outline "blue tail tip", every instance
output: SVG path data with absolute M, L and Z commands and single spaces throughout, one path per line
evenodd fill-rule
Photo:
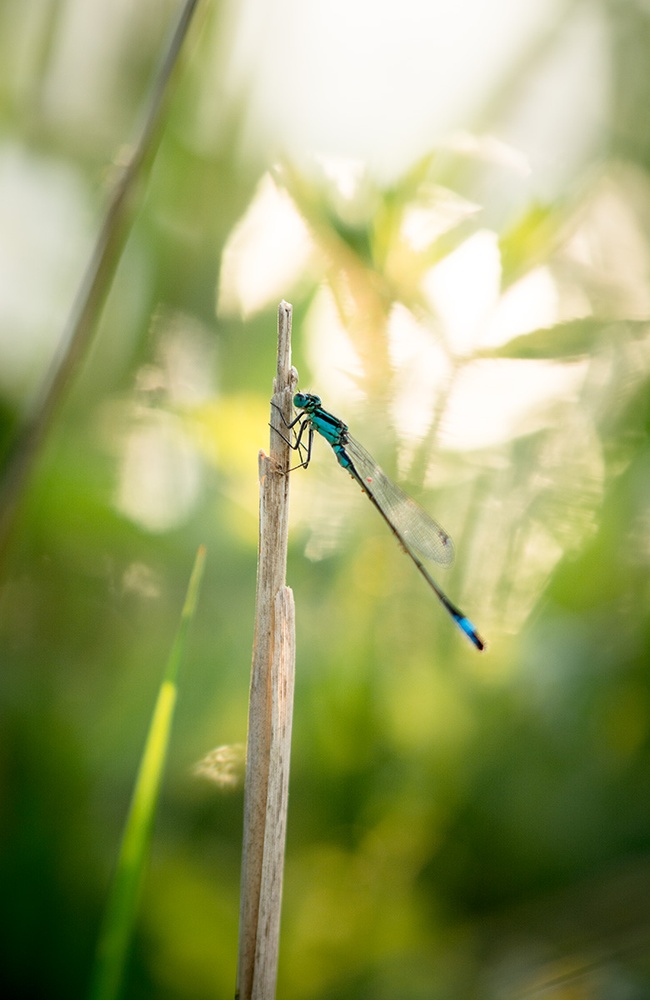
M 455 618 L 458 625 L 468 637 L 479 651 L 485 650 L 485 643 L 470 620 L 464 616 L 459 616 Z

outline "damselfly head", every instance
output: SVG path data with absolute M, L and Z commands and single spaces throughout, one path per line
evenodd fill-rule
M 311 411 L 321 406 L 321 398 L 313 393 L 299 393 L 294 394 L 293 403 L 296 408 Z

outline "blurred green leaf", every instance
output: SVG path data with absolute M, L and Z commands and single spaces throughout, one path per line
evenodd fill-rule
M 546 360 L 569 361 L 593 355 L 604 348 L 616 348 L 617 341 L 630 338 L 640 340 L 646 336 L 650 327 L 650 320 L 609 322 L 593 317 L 586 318 L 560 323 L 552 327 L 539 329 L 513 338 L 503 345 L 495 348 L 483 349 L 479 352 L 481 357 L 508 358 L 527 360 Z

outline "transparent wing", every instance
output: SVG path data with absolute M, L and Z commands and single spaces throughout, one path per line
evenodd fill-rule
M 354 463 L 360 478 L 369 488 L 386 515 L 391 520 L 407 542 L 422 555 L 440 564 L 450 564 L 454 557 L 454 548 L 452 540 L 445 530 L 414 500 L 405 493 L 387 477 L 369 453 L 353 437 L 349 436 L 345 449 Z

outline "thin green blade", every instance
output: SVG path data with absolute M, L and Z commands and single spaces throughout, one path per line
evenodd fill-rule
M 197 553 L 178 629 L 168 661 L 153 713 L 126 821 L 115 875 L 104 915 L 89 994 L 89 1000 L 114 1000 L 118 997 L 135 919 L 141 885 L 149 852 L 153 822 L 168 748 L 177 693 L 178 676 L 186 648 L 189 630 L 195 611 L 205 560 L 205 548 L 200 546 Z

